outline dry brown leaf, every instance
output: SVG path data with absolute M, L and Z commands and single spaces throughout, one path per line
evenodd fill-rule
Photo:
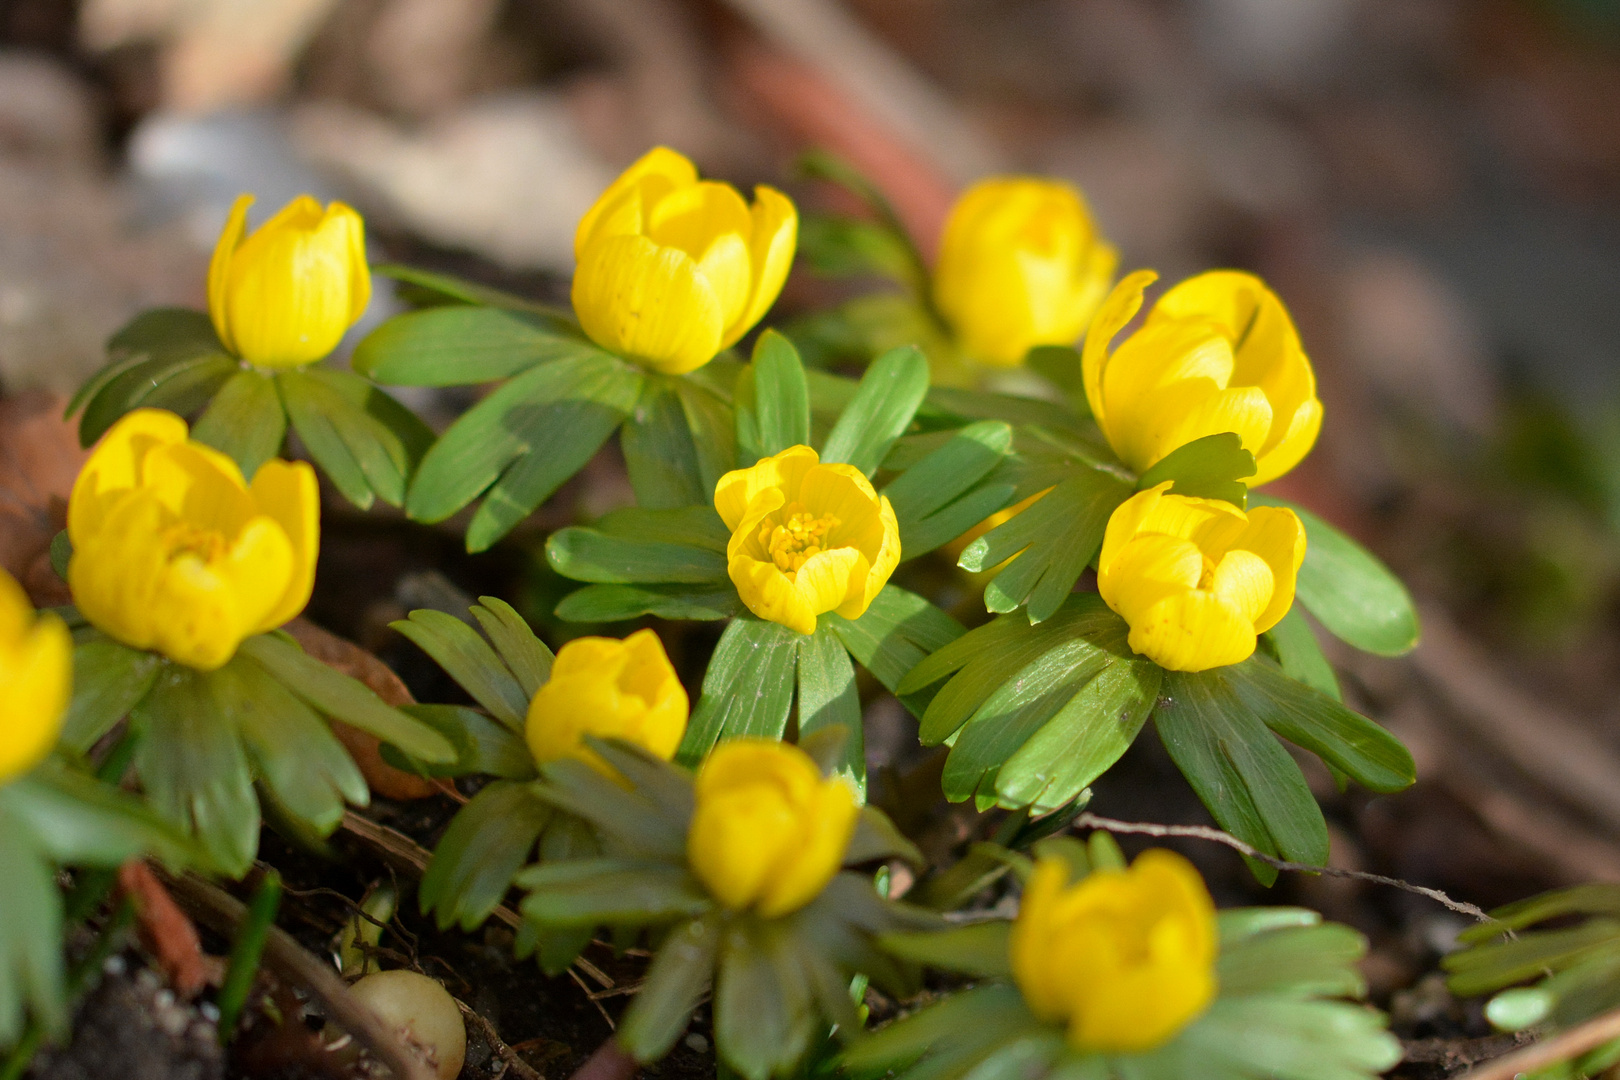
M 218 977 L 218 960 L 204 955 L 196 927 L 178 906 L 147 864 L 141 860 L 130 860 L 121 866 L 118 873 L 119 890 L 133 901 L 140 942 L 154 958 L 178 996 L 190 999 Z
M 37 606 L 52 606 L 69 602 L 66 585 L 49 566 L 49 545 L 66 523 L 67 497 L 88 453 L 80 448 L 75 425 L 62 418 L 67 399 L 45 391 L 30 391 L 0 399 L 0 565 L 23 584 Z
M 413 696 L 397 675 L 373 654 L 299 616 L 283 627 L 304 649 L 307 654 L 366 685 L 387 704 L 397 706 L 414 703 Z M 333 731 L 346 747 L 374 792 L 390 799 L 407 800 L 424 798 L 440 793 L 441 788 L 432 781 L 389 765 L 382 757 L 378 738 L 335 719 L 331 723 Z

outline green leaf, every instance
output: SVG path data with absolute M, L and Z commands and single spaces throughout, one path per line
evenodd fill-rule
M 439 732 L 456 748 L 457 759 L 450 765 L 428 765 L 410 758 L 389 744 L 380 748 L 384 760 L 402 770 L 429 776 L 460 776 L 480 774 L 510 779 L 534 779 L 536 769 L 532 754 L 522 734 L 474 709 L 459 705 L 440 705 L 412 703 L 400 706 L 401 710 Z
M 1403 1057 L 1400 1043 L 1385 1031 L 1383 1015 L 1356 1005 L 1324 1001 L 1301 1001 L 1269 995 L 1222 997 L 1168 1049 L 1180 1049 L 1181 1059 L 1201 1074 L 1242 1077 L 1276 1077 L 1285 1080 L 1369 1080 L 1394 1066 Z
M 550 649 L 536 636 L 526 620 L 506 602 L 494 596 L 481 596 L 471 611 L 503 660 L 514 675 L 525 695 L 531 697 L 549 679 L 554 656 Z
M 572 323 L 571 315 L 565 310 L 548 306 L 522 296 L 456 277 L 398 264 L 383 264 L 372 267 L 373 272 L 396 280 L 403 286 L 399 291 L 408 303 L 424 306 L 442 303 L 454 303 L 485 306 L 530 312 L 546 316 L 563 325 Z
M 263 463 L 279 453 L 286 435 L 287 417 L 272 376 L 254 369 L 243 369 L 230 376 L 220 388 L 207 408 L 191 429 L 191 437 L 216 448 L 236 461 L 246 478 L 252 478 Z
M 794 673 L 801 635 L 780 624 L 743 614 L 730 623 L 723 633 L 707 668 L 700 697 L 676 757 L 683 764 L 696 765 L 719 739 L 747 735 L 780 739 L 786 727 L 794 695 Z
M 100 637 L 75 645 L 73 661 L 73 695 L 63 722 L 62 743 L 77 753 L 85 754 L 124 717 L 151 689 L 163 664 L 162 657 L 154 653 L 130 648 L 110 639 Z
M 798 241 L 798 253 L 816 274 L 831 277 L 864 276 L 874 275 L 888 278 L 916 292 L 926 287 L 926 278 L 919 278 L 917 262 L 909 243 L 882 225 L 864 220 L 809 213 L 801 217 Z
M 113 359 L 76 394 L 65 415 L 84 409 L 80 424 L 80 445 L 89 446 L 121 416 L 142 404 L 160 405 L 186 415 L 202 405 L 238 367 L 218 340 L 208 314 L 186 309 L 163 308 L 144 311 L 109 339 L 108 350 Z
M 1116 660 L 1082 688 L 1069 702 L 1002 764 L 994 779 L 998 804 L 1008 807 L 1030 806 L 1037 813 L 1058 809 L 1078 798 L 1084 790 L 1114 764 L 1132 744 L 1156 702 L 1163 670 L 1151 663 L 1132 660 Z
M 621 1047 L 638 1061 L 647 1065 L 666 1054 L 688 1025 L 693 1011 L 712 985 L 721 932 L 718 911 L 678 926 L 667 938 L 647 969 L 646 979 L 621 1020 L 614 1037 Z
M 723 928 L 713 1004 L 714 1034 L 718 1056 L 747 1080 L 766 1080 L 773 1075 L 788 1075 L 806 1051 L 816 1019 L 809 991 L 792 952 L 776 946 L 783 929 L 766 922 L 733 921 Z
M 974 490 L 1000 464 L 1012 446 L 1012 428 L 1000 420 L 976 422 L 962 429 L 945 443 L 903 472 L 882 491 L 891 500 L 900 529 L 902 558 L 909 560 L 952 540 L 1009 503 L 1014 487 L 1003 482 Z
M 870 477 L 874 473 L 895 441 L 907 430 L 928 389 L 929 370 L 926 358 L 915 346 L 905 346 L 887 351 L 871 364 L 861 380 L 854 397 L 844 409 L 825 441 L 820 457 L 823 462 L 842 462 L 851 464 Z
M 528 859 L 540 835 L 555 813 L 548 805 L 535 797 L 528 782 L 496 781 L 487 785 L 458 811 L 441 838 L 419 888 L 419 901 L 423 914 L 433 914 L 441 930 L 458 923 L 466 933 L 476 929 L 493 912 L 512 885 L 513 878 Z
M 35 846 L 59 865 L 113 867 L 137 855 L 150 854 L 176 870 L 193 859 L 196 853 L 191 842 L 143 801 L 118 788 L 71 769 L 48 763 L 7 784 L 0 794 L 6 805 L 0 816 L 10 815 L 30 828 Z
M 1272 906 L 1222 909 L 1216 915 L 1221 946 L 1223 950 L 1253 936 L 1284 928 L 1316 926 L 1322 923 L 1321 914 L 1307 908 Z
M 721 476 L 738 465 L 734 416 L 732 406 L 723 393 L 700 382 L 703 375 L 714 369 L 721 369 L 730 366 L 716 359 L 699 372 L 674 381 L 675 391 L 680 400 L 696 453 L 697 466 L 705 503 L 712 501 L 712 495 Z
M 322 713 L 345 722 L 394 745 L 411 756 L 435 764 L 455 760 L 455 750 L 444 737 L 425 724 L 385 704 L 366 686 L 310 657 L 290 641 L 269 633 L 245 639 L 238 652 L 264 667 L 270 675 Z
M 645 380 L 641 397 L 620 431 L 621 448 L 638 506 L 650 508 L 670 508 L 707 504 L 712 498 L 713 487 L 705 489 L 699 467 L 698 454 L 681 399 L 674 387 L 675 379 L 650 374 Z
M 416 520 L 434 522 L 450 517 L 495 482 L 512 462 L 539 446 L 569 448 L 576 470 L 627 415 L 640 391 L 640 379 L 634 380 L 633 394 L 616 385 L 622 364 L 605 357 L 587 356 L 544 364 L 516 376 L 475 405 L 458 419 L 425 456 L 407 499 L 407 512 Z M 569 436 L 578 434 L 563 425 L 583 419 L 601 438 L 588 449 Z M 610 408 L 597 402 L 598 396 L 614 401 L 622 407 Z
M 797 445 L 809 445 L 811 436 L 809 392 L 804 369 L 797 351 L 790 340 L 774 330 L 766 329 L 755 346 L 752 363 L 741 378 L 751 382 L 751 416 L 738 410 L 739 445 L 748 441 L 758 457 L 770 456 Z M 743 439 L 744 428 L 752 422 L 752 441 Z M 754 463 L 739 461 L 739 466 L 745 467 Z
M 1197 673 L 1166 672 L 1154 716 L 1159 735 L 1176 764 L 1221 827 L 1261 851 L 1311 865 L 1324 865 L 1328 854 L 1328 836 L 1325 822 L 1297 764 L 1255 714 L 1233 691 L 1224 668 Z M 1257 878 L 1269 885 L 1277 871 L 1251 860 L 1250 865 Z
M 1273 993 L 1296 997 L 1363 997 L 1367 987 L 1356 965 L 1366 953 L 1366 940 L 1351 927 L 1330 923 L 1307 927 L 1279 928 L 1222 948 L 1217 967 L 1217 979 L 1223 995 Z
M 235 721 L 260 776 L 284 811 L 322 837 L 328 835 L 343 820 L 345 801 L 364 807 L 371 797 L 366 781 L 342 744 L 315 712 L 255 662 L 233 661 L 210 676 L 216 680 L 233 680 L 239 685 L 225 693 L 237 706 Z
M 545 545 L 547 560 L 553 569 L 569 579 L 604 584 L 709 584 L 728 580 L 725 551 L 681 542 L 685 537 L 674 525 L 676 520 L 693 517 L 693 512 L 719 521 L 708 507 L 693 507 L 682 510 L 636 510 L 635 516 L 662 514 L 674 519 L 665 539 L 639 538 L 660 530 L 648 530 L 626 536 L 606 520 L 594 527 L 574 526 L 554 532 Z
M 411 611 L 406 620 L 395 621 L 391 626 L 431 656 L 460 686 L 497 719 L 516 733 L 523 730 L 531 697 L 488 642 L 464 622 L 447 613 L 430 609 Z
M 881 229 L 904 255 L 911 268 L 904 275 L 919 290 L 925 287 L 928 279 L 926 264 L 903 222 L 880 188 L 869 180 L 857 169 L 831 152 L 815 149 L 802 154 L 797 164 L 797 172 L 803 176 L 827 181 L 841 186 L 859 199 L 870 211 Z
M 921 870 L 926 868 L 927 862 L 918 848 L 902 834 L 887 815 L 871 806 L 865 806 L 861 810 L 854 833 L 845 852 L 844 865 L 853 866 L 880 859 L 898 858 Z
M 1241 439 L 1236 433 L 1226 432 L 1200 438 L 1179 447 L 1142 473 L 1135 488 L 1139 491 L 1147 490 L 1167 481 L 1175 481 L 1169 492 L 1180 495 L 1225 500 L 1242 509 L 1247 509 L 1248 488 L 1242 479 L 1256 474 L 1255 456 L 1242 446 Z
M 1307 534 L 1307 553 L 1298 575 L 1297 598 L 1331 633 L 1358 649 L 1384 656 L 1397 656 L 1409 651 L 1417 644 L 1420 633 L 1417 615 L 1411 596 L 1400 580 L 1371 553 L 1312 513 L 1285 501 L 1256 492 L 1251 498 L 1256 505 L 1291 508 L 1300 517 Z
M 1062 392 L 1067 399 L 1081 415 L 1089 415 L 1089 405 L 1085 396 L 1083 376 L 1083 365 L 1080 354 L 1074 347 L 1066 345 L 1040 345 L 1029 349 L 1024 358 L 1024 366 L 1040 375 Z
M 561 332 L 556 321 L 540 314 L 498 307 L 450 305 L 397 315 L 374 329 L 356 348 L 351 362 L 354 372 L 383 384 L 405 386 L 456 386 L 489 382 L 509 377 L 541 363 L 604 356 L 603 351 L 576 334 Z
M 133 760 L 148 800 L 163 816 L 197 839 L 213 866 L 230 878 L 240 878 L 250 867 L 258 846 L 260 814 L 248 760 L 234 722 L 243 707 L 237 683 L 175 665 L 168 667 L 152 691 L 133 709 L 131 720 L 143 733 Z
M 1017 554 L 1017 559 L 1001 570 L 985 589 L 985 605 L 993 612 L 1009 612 L 1027 603 L 1029 621 L 1039 623 L 1051 617 L 1071 593 L 1082 572 L 1099 551 L 1108 520 L 1116 508 L 1132 494 L 1128 485 L 1104 470 L 1078 466 L 1073 473 L 1028 508 L 966 547 L 958 564 L 974 572 L 990 569 Z
M 1342 703 L 1342 696 L 1337 678 L 1331 665 L 1323 654 L 1314 632 L 1302 611 L 1297 607 L 1291 607 L 1282 619 L 1268 631 L 1267 635 L 1285 674 Z
M 964 630 L 955 620 L 922 597 L 889 583 L 882 589 L 862 616 L 855 620 L 847 620 L 833 613 L 822 614 L 819 621 L 830 626 L 849 651 L 884 687 L 896 693 L 912 713 L 919 714 L 927 704 L 927 697 L 915 691 L 903 690 L 902 684 L 909 672 L 930 654 L 962 636 Z
M 886 934 L 880 940 L 881 947 L 894 955 L 936 968 L 965 974 L 975 978 L 1006 978 L 1011 975 L 1009 953 L 1010 922 L 998 919 L 959 926 L 936 932 Z
M 972 1060 L 998 1043 L 1042 1026 L 1029 1011 L 1016 987 L 1001 982 L 961 991 L 854 1042 L 844 1053 L 844 1064 L 851 1069 L 903 1068 L 925 1054 L 954 1058 L 963 1068 L 943 1075 L 963 1073 Z M 909 1078 L 917 1074 L 909 1068 L 903 1074 Z
M 516 885 L 529 891 L 522 903 L 523 915 L 546 926 L 653 925 L 702 914 L 714 904 L 684 867 L 634 860 L 602 857 L 541 863 L 527 867 L 516 875 Z
M 535 787 L 536 794 L 547 802 L 593 824 L 609 840 L 634 853 L 679 864 L 684 857 L 689 812 L 682 816 L 657 787 L 626 792 L 620 784 L 589 764 L 570 758 L 545 763 L 541 769 L 544 781 Z M 600 741 L 588 739 L 586 743 L 601 752 Z
M 1440 967 L 1451 975 L 1446 984 L 1457 996 L 1472 996 L 1493 991 L 1540 976 L 1549 970 L 1561 970 L 1589 956 L 1595 951 L 1612 949 L 1620 935 L 1620 925 L 1609 919 L 1596 918 L 1572 927 L 1527 933 L 1517 939 L 1465 949 L 1442 958 Z
M 1119 621 L 1096 594 L 1075 594 L 1053 618 L 1032 627 L 1023 615 L 1004 616 L 961 637 L 921 662 L 900 685 L 901 692 L 913 692 L 955 671 L 960 672 L 934 696 L 923 715 L 920 737 L 924 745 L 937 745 L 951 736 L 1008 682 L 1008 673 L 1021 671 L 1051 651 L 1079 637 L 1095 634 Z
M 815 634 L 800 639 L 798 661 L 798 729 L 800 742 L 819 731 L 841 728 L 846 732 L 837 770 L 849 777 L 861 793 L 865 791 L 866 769 L 860 700 L 850 656 L 834 630 L 828 626 L 820 626 Z
M 63 943 L 62 907 L 53 869 L 33 846 L 27 833 L 0 808 L 0 863 L 6 870 L 0 877 L 0 908 L 6 915 L 0 922 L 0 1047 L 10 1047 L 22 1033 L 25 1009 L 30 1012 L 50 1033 L 63 1034 L 68 1018 L 63 999 L 62 951 Z
M 1458 939 L 1465 943 L 1476 943 L 1490 940 L 1509 930 L 1518 930 L 1536 923 L 1572 914 L 1596 914 L 1620 917 L 1620 885 L 1608 883 L 1592 883 L 1540 894 L 1497 908 L 1491 912 L 1492 921 L 1462 930 Z
M 290 421 L 313 458 L 351 502 L 363 509 L 370 507 L 373 494 L 392 506 L 403 505 L 408 479 L 432 442 L 432 433 L 416 416 L 375 386 L 351 373 L 316 367 L 281 372 L 277 378 Z
M 570 622 L 595 623 L 628 621 L 646 615 L 673 620 L 718 620 L 731 618 L 741 613 L 744 607 L 733 586 L 728 580 L 724 585 L 707 589 L 685 585 L 589 585 L 570 594 L 556 606 L 555 615 Z
M 1240 700 L 1276 734 L 1317 755 L 1330 766 L 1374 791 L 1384 793 L 1402 790 L 1415 782 L 1415 765 L 1409 752 L 1396 738 L 1380 726 L 1325 695 L 1290 678 L 1262 658 L 1255 657 L 1225 670 L 1229 684 Z

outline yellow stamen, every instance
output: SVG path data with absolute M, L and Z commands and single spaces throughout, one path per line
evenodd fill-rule
M 227 548 L 224 536 L 216 530 L 202 528 L 190 522 L 180 521 L 169 526 L 163 533 L 163 543 L 171 561 L 183 555 L 193 555 L 205 564 L 213 563 L 225 555 Z
M 797 503 L 785 509 L 786 523 L 778 524 L 768 519 L 761 526 L 760 539 L 777 567 L 786 573 L 796 573 L 813 556 L 825 550 L 828 533 L 842 522 L 832 514 L 816 516 L 804 511 Z

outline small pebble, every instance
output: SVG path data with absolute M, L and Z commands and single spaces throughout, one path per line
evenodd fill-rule
M 687 1035 L 684 1041 L 686 1046 L 695 1052 L 700 1053 L 704 1053 L 708 1051 L 709 1047 L 709 1041 L 704 1035 L 697 1033 L 692 1033 Z
M 127 963 L 122 955 L 113 955 L 106 959 L 103 966 L 104 973 L 115 977 L 123 975 L 127 969 Z
M 214 1003 L 204 1001 L 198 1007 L 198 1011 L 204 1019 L 211 1023 L 217 1023 L 220 1015 L 218 1007 Z

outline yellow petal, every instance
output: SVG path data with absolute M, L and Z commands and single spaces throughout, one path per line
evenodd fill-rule
M 1213 593 L 1199 590 L 1188 590 L 1167 596 L 1145 612 L 1131 626 L 1128 642 L 1132 649 L 1169 670 L 1195 672 L 1240 662 L 1253 653 L 1256 643 L 1255 627 L 1236 607 Z
M 815 633 L 817 612 L 811 607 L 806 598 L 774 563 L 736 554 L 728 559 L 728 574 L 745 605 L 759 618 L 778 623 L 805 635 Z
M 1249 551 L 1236 548 L 1227 552 L 1216 565 L 1209 588 L 1216 595 L 1229 603 L 1253 624 L 1267 608 L 1275 590 L 1274 575 L 1266 560 Z
M 226 557 L 215 564 L 214 570 L 226 583 L 233 595 L 238 623 L 229 655 L 234 653 L 236 644 L 250 634 L 274 628 L 287 620 L 274 620 L 289 590 L 289 584 L 299 573 L 292 542 L 281 525 L 269 517 L 261 515 L 248 523 L 237 537 Z
M 1243 534 L 1233 542 L 1236 547 L 1252 553 L 1267 564 L 1273 580 L 1273 589 L 1266 605 L 1254 618 L 1256 633 L 1262 633 L 1270 629 L 1287 613 L 1293 602 L 1298 572 L 1306 552 L 1307 540 L 1303 526 L 1296 514 L 1288 508 L 1258 507 L 1248 514 L 1248 525 Z
M 323 358 L 334 349 L 350 325 L 353 248 L 352 228 L 341 215 L 330 218 L 309 196 L 300 196 L 242 243 L 234 255 L 225 288 L 225 309 L 237 355 L 253 364 L 268 367 L 295 367 Z
M 1009 934 L 1009 959 L 1013 977 L 1030 1008 L 1039 1018 L 1049 1022 L 1062 1022 L 1070 1012 L 1068 999 L 1053 984 L 1054 966 L 1049 963 L 1053 943 L 1052 936 L 1053 909 L 1069 879 L 1067 866 L 1059 858 L 1047 857 L 1039 860 L 1024 888 L 1018 915 Z
M 328 206 L 322 226 L 323 233 L 328 229 L 341 235 L 347 250 L 347 258 L 349 269 L 347 326 L 353 326 L 363 316 L 371 298 L 371 277 L 365 249 L 364 224 L 362 217 L 346 204 L 335 201 Z
M 1299 406 L 1288 425 L 1284 436 L 1272 450 L 1257 459 L 1257 473 L 1246 481 L 1252 488 L 1274 480 L 1290 470 L 1310 452 L 1317 438 L 1322 424 L 1323 410 L 1321 403 L 1313 398 Z
M 227 291 L 232 259 L 246 232 L 246 214 L 255 200 L 251 194 L 243 193 L 234 202 L 211 258 L 208 280 L 208 297 L 211 320 L 221 342 L 229 351 L 236 353 L 236 348 L 227 314 Z
M 840 522 L 827 535 L 828 546 L 854 546 L 874 557 L 882 541 L 882 525 L 879 512 L 879 497 L 866 476 L 854 467 L 843 463 L 816 464 L 805 472 L 794 501 L 801 503 L 812 515 L 833 515 Z
M 740 318 L 747 306 L 751 284 L 750 258 L 745 240 L 736 233 L 726 233 L 716 238 L 698 260 L 698 269 L 720 302 L 724 326 L 731 326 Z
M 792 836 L 799 821 L 792 808 L 780 795 L 761 785 L 751 785 L 699 798 L 688 835 L 688 859 L 695 873 L 721 904 L 736 911 L 751 907 L 764 892 L 781 854 L 783 838 Z
M 582 218 L 576 230 L 575 243 L 575 259 L 581 261 L 585 249 L 598 230 L 605 215 L 624 205 L 626 196 L 633 191 L 636 196 L 636 225 L 627 232 L 641 232 L 641 207 L 644 192 L 648 203 L 656 202 L 673 190 L 697 183 L 697 173 L 694 165 L 686 157 L 667 147 L 657 146 L 650 150 L 622 173 L 604 192 Z M 604 231 L 602 235 L 617 235 L 618 231 Z
M 867 556 L 853 548 L 838 548 L 814 554 L 796 573 L 795 589 L 804 599 L 810 610 L 818 614 L 858 604 L 864 609 L 863 597 L 866 580 L 871 564 Z
M 1083 380 L 1088 403 L 1099 423 L 1106 423 L 1106 409 L 1102 392 L 1105 369 L 1110 359 L 1108 349 L 1113 339 L 1135 316 L 1143 303 L 1143 291 L 1159 276 L 1151 270 L 1139 270 L 1129 275 L 1118 284 L 1103 302 L 1091 322 L 1086 334 L 1082 355 Z
M 751 234 L 752 223 L 748 206 L 740 194 L 729 184 L 713 181 L 702 181 L 672 191 L 650 207 L 644 234 L 658 245 L 679 248 L 697 260 L 716 238 L 727 234 L 745 238 Z
M 819 461 L 818 453 L 810 446 L 798 445 L 762 459 L 751 467 L 727 472 L 717 483 L 714 501 L 716 510 L 728 529 L 735 531 L 757 495 L 768 489 L 778 490 L 783 495 L 778 506 L 797 500 L 804 477 Z
M 841 778 L 833 777 L 819 784 L 800 817 L 798 843 L 786 853 L 789 857 L 781 862 L 761 892 L 757 913 L 764 918 L 774 918 L 799 909 L 816 897 L 838 872 L 858 819 L 859 809 L 854 793 Z
M 251 491 L 258 510 L 279 524 L 290 542 L 293 564 L 283 595 L 251 632 L 263 632 L 284 624 L 302 611 L 312 592 L 319 547 L 319 498 L 318 481 L 312 468 L 306 463 L 272 459 L 260 467 L 253 480 Z
M 707 363 L 719 350 L 724 317 L 719 300 L 691 257 L 678 249 L 660 247 L 641 236 L 614 236 L 590 245 L 581 256 L 572 284 L 572 303 L 586 334 L 603 347 L 626 354 L 665 374 L 683 374 Z
M 140 481 L 146 456 L 153 448 L 184 442 L 189 435 L 185 421 L 173 413 L 151 408 L 139 408 L 128 413 L 103 435 L 77 477 L 70 495 L 68 514 L 68 531 L 75 547 L 81 546 L 102 526 L 107 506 L 104 496 L 136 486 Z
M 50 753 L 56 742 L 71 693 L 72 638 L 63 621 L 49 612 L 37 616 L 22 589 L 8 573 L 0 572 L 0 712 L 0 784 L 33 768 Z
M 1151 533 L 1137 536 L 1119 550 L 1098 576 L 1098 592 L 1110 607 L 1134 625 L 1166 597 L 1198 587 L 1204 567 L 1204 557 L 1196 545 L 1189 540 Z
M 1253 453 L 1264 443 L 1272 425 L 1272 407 L 1263 391 L 1256 387 L 1233 387 L 1213 394 L 1191 408 L 1172 425 L 1169 431 L 1161 435 L 1146 465 L 1147 468 L 1183 445 L 1210 435 L 1230 432 L 1238 434 L 1244 448 Z
M 722 348 L 730 347 L 763 318 L 778 297 L 791 269 L 796 247 L 799 215 L 793 202 L 775 188 L 761 185 L 755 188 L 755 200 L 750 210 L 751 224 L 749 245 L 752 276 L 750 296 L 742 316 L 727 326 L 722 339 Z
M 175 515 L 199 527 L 232 537 L 256 514 L 254 502 L 235 462 L 212 448 L 192 441 L 154 448 L 145 458 L 142 488 L 157 498 Z
M 860 618 L 886 584 L 900 560 L 902 554 L 897 519 L 891 503 L 886 496 L 880 496 L 880 519 L 883 532 L 883 539 L 877 555 L 871 559 L 871 566 L 866 576 L 859 604 L 849 603 L 837 609 L 837 613 L 846 618 L 855 619 Z

